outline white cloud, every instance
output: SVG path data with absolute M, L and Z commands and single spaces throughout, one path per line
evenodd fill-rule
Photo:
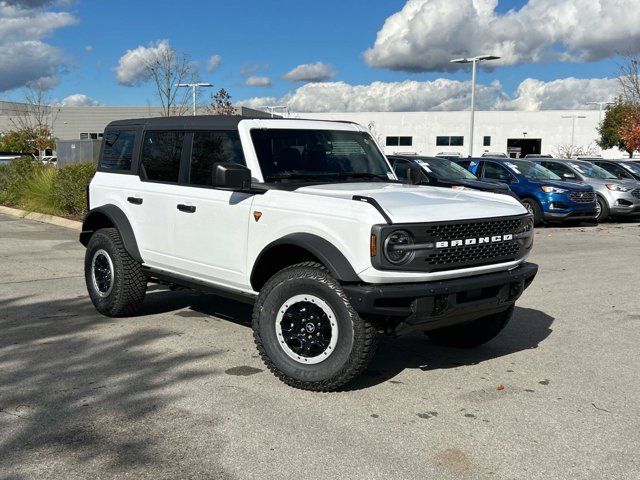
M 150 43 L 147 47 L 141 45 L 136 48 L 131 50 L 127 50 L 119 60 L 118 66 L 115 68 L 116 72 L 116 80 L 119 84 L 127 86 L 134 86 L 139 85 L 148 80 L 149 76 L 147 70 L 147 66 L 161 54 L 171 48 L 168 40 L 165 39 Z
M 84 50 L 87 52 L 92 52 L 93 50 L 93 46 L 89 44 L 87 45 L 85 45 Z
M 450 58 L 483 54 L 501 55 L 501 60 L 491 62 L 492 66 L 506 65 L 553 60 L 582 62 L 603 59 L 628 50 L 640 51 L 640 29 L 638 25 L 638 0 L 530 0 L 520 10 L 511 10 L 504 14 L 495 12 L 498 0 L 409 0 L 401 11 L 387 18 L 373 46 L 364 53 L 365 61 L 371 66 L 412 72 L 454 70 L 461 66 L 449 63 Z
M 208 72 L 212 72 L 218 69 L 220 66 L 222 62 L 222 58 L 220 55 L 216 54 L 214 55 L 213 55 L 207 60 L 206 65 L 206 69 Z
M 84 94 L 77 93 L 68 96 L 61 100 L 53 103 L 60 106 L 71 106 L 75 107 L 82 106 L 95 106 L 102 105 L 101 103 Z
M 528 78 L 521 82 L 517 89 L 515 98 L 505 101 L 500 101 L 495 105 L 495 109 L 534 110 L 573 109 L 586 109 L 585 102 L 590 101 L 613 100 L 617 93 L 618 85 L 617 79 L 581 79 L 570 77 L 546 82 L 530 78 Z
M 257 87 L 270 87 L 271 85 L 271 81 L 269 77 L 263 76 L 251 76 L 246 79 L 245 84 L 246 86 Z
M 4 2 L 0 1 L 0 91 L 6 91 L 28 85 L 46 87 L 54 86 L 58 81 L 58 75 L 67 68 L 70 62 L 65 53 L 61 50 L 41 40 L 59 29 L 78 23 L 77 19 L 71 14 L 64 12 L 45 11 L 39 7 L 50 2 L 24 1 Z
M 299 65 L 284 75 L 284 77 L 294 82 L 321 82 L 326 81 L 334 77 L 336 73 L 333 67 L 329 64 L 320 61 L 313 63 Z
M 237 103 L 254 108 L 270 104 L 288 105 L 291 111 L 302 112 L 336 112 L 456 110 L 468 109 L 470 104 L 471 86 L 469 81 L 462 82 L 448 79 L 439 79 L 431 81 L 375 82 L 368 85 L 350 85 L 344 82 L 314 83 L 307 84 L 281 97 L 253 97 Z M 583 102 L 597 98 L 609 98 L 615 95 L 617 87 L 616 79 L 578 79 L 570 77 L 546 83 L 535 79 L 526 79 L 519 86 L 513 98 L 506 93 L 499 82 L 495 81 L 488 85 L 480 84 L 476 86 L 476 107 L 481 110 L 530 110 L 586 108 Z

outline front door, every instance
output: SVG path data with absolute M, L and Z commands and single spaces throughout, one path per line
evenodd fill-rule
M 238 131 L 194 131 L 192 137 L 191 153 L 184 183 L 175 199 L 174 212 L 175 223 L 174 236 L 177 272 L 212 282 L 246 288 L 248 274 L 246 266 L 247 248 L 247 238 L 253 195 L 244 193 L 212 188 L 213 171 L 216 163 L 225 162 L 245 164 Z

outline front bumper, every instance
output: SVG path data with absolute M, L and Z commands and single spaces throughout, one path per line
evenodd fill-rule
M 578 220 L 582 219 L 583 220 L 595 219 L 597 215 L 597 211 L 595 210 L 577 210 L 562 212 L 545 212 L 543 217 L 547 220 L 569 220 L 573 219 Z
M 640 212 L 640 197 L 638 197 L 631 192 L 625 192 L 609 191 L 609 198 L 607 199 L 609 203 L 610 214 L 616 216 L 632 215 Z
M 396 334 L 414 330 L 431 330 L 474 320 L 490 314 L 502 312 L 511 307 L 533 280 L 539 267 L 535 264 L 526 262 L 511 270 L 488 274 L 435 282 L 404 284 L 369 284 L 361 285 L 346 284 L 342 287 L 354 308 L 360 315 L 397 320 Z

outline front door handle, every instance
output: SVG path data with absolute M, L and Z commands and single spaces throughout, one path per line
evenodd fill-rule
M 127 200 L 128 202 L 136 205 L 140 205 L 143 203 L 143 199 L 138 197 L 128 197 Z
M 189 213 L 193 213 L 196 211 L 196 207 L 192 205 L 178 204 L 177 207 L 177 209 L 183 212 Z

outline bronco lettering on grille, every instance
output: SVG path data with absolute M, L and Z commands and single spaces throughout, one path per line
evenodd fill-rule
M 496 243 L 509 241 L 513 239 L 513 234 L 506 234 L 504 235 L 497 235 L 489 237 L 485 237 L 462 239 L 458 239 L 446 241 L 440 241 L 436 242 L 436 248 L 445 248 L 479 244 Z

